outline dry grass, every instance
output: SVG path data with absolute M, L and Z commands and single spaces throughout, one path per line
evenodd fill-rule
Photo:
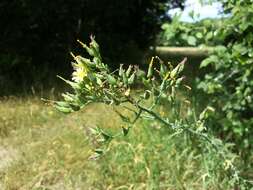
M 110 130 L 118 129 L 121 124 L 118 117 L 107 107 L 98 104 L 89 106 L 84 110 L 78 113 L 72 114 L 67 116 L 56 112 L 53 108 L 47 106 L 37 98 L 30 98 L 22 99 L 13 98 L 0 101 L 0 127 L 1 135 L 0 144 L 1 148 L 0 153 L 0 164 L 4 162 L 1 156 L 1 150 L 11 158 L 9 163 L 2 169 L 0 169 L 0 189 L 13 190 L 21 189 L 26 190 L 34 189 L 39 190 L 44 189 L 51 190 L 102 189 L 220 189 L 228 189 L 228 182 L 226 177 L 222 176 L 209 176 L 212 162 L 211 159 L 198 153 L 185 139 L 179 138 L 171 138 L 165 129 L 158 130 L 154 122 L 151 127 L 149 122 L 138 123 L 128 137 L 114 141 L 110 146 L 111 151 L 97 161 L 92 161 L 87 158 L 91 155 L 92 144 L 89 139 L 87 131 L 87 127 L 93 127 L 97 125 Z

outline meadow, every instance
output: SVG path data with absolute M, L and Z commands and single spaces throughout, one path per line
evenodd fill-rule
M 219 190 L 253 190 L 253 74 L 253 34 L 253 7 L 252 0 L 220 0 L 223 17 L 214 19 L 207 18 L 199 21 L 198 15 L 193 12 L 189 14 L 195 23 L 182 22 L 180 15 L 167 15 L 168 10 L 175 8 L 186 8 L 185 0 L 162 0 L 128 1 L 117 3 L 110 1 L 79 0 L 75 3 L 43 1 L 38 3 L 26 0 L 10 2 L 6 0 L 0 5 L 2 15 L 0 24 L 3 31 L 0 48 L 0 190 L 50 190 L 107 189 L 188 190 Z M 204 4 L 217 3 L 213 0 L 200 2 Z
M 166 94 L 171 89 L 178 88 L 176 84 L 171 82 L 182 79 L 178 77 L 180 68 L 186 63 L 183 61 L 171 70 L 165 71 L 166 75 L 160 75 L 164 82 L 169 79 L 169 83 L 153 83 L 151 87 L 150 80 L 148 86 L 135 87 L 129 96 L 130 83 L 127 88 L 121 87 L 121 77 L 117 78 L 119 86 L 115 87 L 109 83 L 114 76 L 108 77 L 107 71 L 99 73 L 107 77 L 102 79 L 107 85 L 100 89 L 103 96 L 96 96 L 97 91 L 92 91 L 98 87 L 96 79 L 94 83 L 74 81 L 71 85 L 75 93 L 78 93 L 78 85 L 89 84 L 94 86 L 81 96 L 74 96 L 82 99 L 71 100 L 72 94 L 64 94 L 65 102 L 56 100 L 62 100 L 60 91 L 52 90 L 48 93 L 40 93 L 33 91 L 33 95 L 0 97 L 0 189 L 13 190 L 42 190 L 113 189 L 160 189 L 164 190 L 185 189 L 193 190 L 208 189 L 227 189 L 236 188 L 243 189 L 240 170 L 244 169 L 247 173 L 242 175 L 249 177 L 250 173 L 245 170 L 245 163 L 237 156 L 230 151 L 232 146 L 208 135 L 204 126 L 206 117 L 205 100 L 204 96 L 196 93 L 196 89 L 186 86 L 187 91 L 179 91 L 175 94 Z M 129 129 L 124 128 L 123 134 L 107 142 L 110 134 L 114 134 L 122 130 L 125 125 L 124 120 L 131 116 L 131 109 L 136 109 L 140 107 L 131 108 L 131 103 L 126 103 L 108 102 L 108 97 L 111 102 L 121 98 L 131 98 L 136 99 L 144 97 L 144 107 L 155 102 L 156 108 L 149 110 L 159 117 L 168 119 L 174 125 L 174 129 L 163 124 L 155 117 L 142 117 Z M 165 97 L 155 94 L 154 88 L 160 88 L 163 84 L 167 85 Z M 82 100 L 89 101 L 90 96 L 85 96 L 91 92 L 93 97 L 102 99 L 91 99 L 92 103 L 79 110 L 77 106 L 82 105 Z M 192 65 L 186 65 L 185 76 L 193 75 Z M 98 127 L 107 132 L 96 136 L 93 132 Z M 98 156 L 94 156 L 104 143 L 106 143 L 103 153 Z M 188 77 L 187 82 L 193 85 L 193 77 Z M 60 112 L 66 112 L 66 108 L 72 111 L 68 115 Z M 94 76 L 101 76 L 91 69 L 90 73 L 94 72 Z M 90 80 L 89 75 L 85 75 L 84 80 Z M 152 60 L 148 67 L 153 69 Z M 79 103 L 74 107 L 67 107 L 74 105 L 75 101 Z M 114 106 L 118 107 L 122 105 L 116 112 Z M 106 68 L 101 61 L 102 69 Z M 160 99 L 157 105 L 156 96 Z M 117 87 L 125 91 L 117 91 Z M 152 92 L 144 89 L 149 87 Z M 129 74 L 128 81 L 133 76 Z M 114 96 L 107 95 L 114 92 Z M 129 71 L 123 69 L 122 73 Z M 125 105 L 128 109 L 122 109 Z M 75 57 L 77 64 L 79 60 Z M 136 71 L 132 70 L 134 76 Z M 132 107 L 136 106 L 133 102 Z
M 119 117 L 112 111 L 110 107 L 99 104 L 94 104 L 89 106 L 80 112 L 67 115 L 60 113 L 50 106 L 41 101 L 39 97 L 32 96 L 20 98 L 14 97 L 2 98 L 0 104 L 0 132 L 1 136 L 0 145 L 0 189 L 12 190 L 23 189 L 49 190 L 76 189 L 229 189 L 229 178 L 224 175 L 223 171 L 214 171 L 218 161 L 214 159 L 211 155 L 206 155 L 193 145 L 186 136 L 172 136 L 168 129 L 162 127 L 157 124 L 144 121 L 137 122 L 128 136 L 119 139 L 115 141 L 111 142 L 108 153 L 96 160 L 90 159 L 95 144 L 90 136 L 89 128 L 97 125 L 109 130 L 113 130 L 118 129 L 122 122 Z

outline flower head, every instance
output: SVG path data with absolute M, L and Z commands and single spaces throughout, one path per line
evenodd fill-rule
M 87 70 L 83 67 L 76 67 L 75 70 L 72 75 L 72 80 L 78 83 L 83 81 L 84 79 L 87 75 Z
M 80 60 L 79 56 L 75 56 L 75 55 L 71 53 L 71 54 L 75 60 L 76 62 L 72 64 L 73 68 L 74 68 L 74 72 L 72 74 L 72 80 L 78 83 L 83 81 L 85 77 L 86 77 L 89 70 L 87 64 L 85 64 L 85 62 L 80 61 Z

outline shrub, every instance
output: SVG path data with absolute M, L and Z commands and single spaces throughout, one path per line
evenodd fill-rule
M 231 17 L 224 23 L 222 28 L 219 28 L 218 33 L 225 36 L 224 42 L 224 46 L 219 47 L 216 51 L 201 63 L 201 67 L 209 67 L 210 71 L 206 75 L 204 80 L 199 83 L 199 87 L 208 94 L 213 106 L 214 106 L 219 110 L 214 123 L 216 126 L 215 130 L 225 139 L 236 144 L 236 150 L 240 152 L 242 156 L 248 158 L 251 156 L 253 141 L 253 132 L 252 128 L 253 122 L 253 95 L 253 81 L 252 83 L 253 75 L 253 37 L 252 33 L 253 27 L 253 5 L 251 0 L 241 0 L 237 1 L 229 0 L 224 1 L 225 11 L 231 12 Z
M 180 15 L 177 15 L 173 18 L 171 23 L 164 23 L 162 26 L 162 31 L 159 35 L 157 41 L 158 45 L 169 46 L 200 46 L 198 45 L 214 46 L 222 43 L 224 36 L 218 34 L 216 30 L 221 27 L 226 19 L 206 19 L 193 23 L 184 22 L 180 21 Z
M 201 63 L 200 67 L 205 68 L 204 72 L 206 72 L 204 79 L 199 81 L 198 88 L 202 90 L 207 96 L 211 100 L 207 103 L 211 106 L 216 108 L 216 113 L 210 124 L 210 129 L 226 141 L 235 143 L 235 151 L 239 152 L 241 156 L 246 159 L 251 158 L 253 133 L 252 127 L 253 123 L 253 106 L 252 102 L 253 86 L 252 80 L 253 76 L 252 72 L 253 68 L 252 63 L 253 49 L 252 51 L 253 41 L 252 30 L 253 28 L 252 21 L 253 8 L 252 1 L 248 0 L 245 1 L 223 0 L 224 13 L 229 13 L 225 19 L 209 20 L 205 20 L 195 23 L 185 23 L 179 21 L 179 17 L 175 17 L 172 24 L 165 23 L 163 26 L 163 31 L 158 39 L 162 45 L 183 46 L 197 46 L 202 45 L 215 46 L 215 51 L 210 53 L 210 55 Z

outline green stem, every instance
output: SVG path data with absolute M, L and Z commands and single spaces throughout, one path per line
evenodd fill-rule
M 172 124 L 166 121 L 161 117 L 154 112 L 140 105 L 137 105 L 139 109 L 144 111 L 148 113 L 154 117 L 156 119 L 162 123 L 166 125 L 171 127 L 172 125 Z

